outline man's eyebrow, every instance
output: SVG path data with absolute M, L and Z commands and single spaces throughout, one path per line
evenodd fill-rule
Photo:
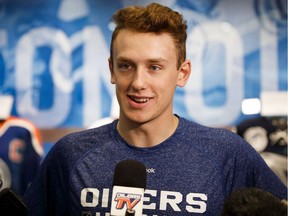
M 118 61 L 132 61 L 132 59 L 125 57 L 120 57 L 122 56 L 118 57 L 115 59 Z
M 153 63 L 162 62 L 168 62 L 168 60 L 163 58 L 152 58 L 154 59 L 150 59 L 147 61 Z
M 168 60 L 160 57 L 161 58 L 154 58 L 148 59 L 145 61 L 151 63 L 164 62 L 168 62 Z M 116 58 L 117 61 L 122 61 L 133 62 L 134 60 L 130 58 L 126 57 L 120 57 L 122 56 Z

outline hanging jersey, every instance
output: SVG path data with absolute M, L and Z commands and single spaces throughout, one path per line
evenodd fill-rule
M 276 117 L 274 118 L 262 117 L 245 120 L 238 125 L 237 126 L 237 134 L 244 138 L 253 148 L 257 150 L 268 165 L 278 176 L 287 186 L 287 118 L 283 117 L 284 118 Z
M 286 156 L 287 152 L 287 118 L 269 118 L 261 117 L 259 118 L 254 118 L 241 122 L 237 127 L 237 133 L 246 140 L 250 144 L 260 153 L 266 151 L 264 152 L 269 152 L 276 153 L 281 155 Z M 281 125 L 280 122 L 284 122 Z
M 0 191 L 6 187 L 10 187 L 16 194 L 23 195 L 26 190 L 28 185 L 37 173 L 43 154 L 43 150 L 42 141 L 39 130 L 30 122 L 27 120 L 16 117 L 9 117 L 9 118 L 0 123 L 0 157 L 1 161 L 0 166 Z

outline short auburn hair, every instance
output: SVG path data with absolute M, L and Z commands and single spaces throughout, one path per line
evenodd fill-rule
M 168 7 L 155 3 L 151 3 L 145 7 L 135 6 L 129 6 L 124 8 L 117 11 L 113 14 L 112 19 L 116 26 L 113 32 L 110 47 L 110 57 L 112 61 L 113 55 L 113 44 L 119 32 L 123 29 L 130 29 L 138 32 L 159 34 L 160 33 L 166 33 L 170 34 L 174 41 L 178 56 L 177 64 L 178 68 L 179 68 L 186 58 L 186 44 L 187 32 L 186 34 L 187 26 L 186 22 L 181 14 L 173 10 Z

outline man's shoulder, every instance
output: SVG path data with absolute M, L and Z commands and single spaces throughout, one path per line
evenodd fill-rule
M 65 142 L 73 143 L 75 144 L 81 142 L 89 143 L 92 142 L 103 141 L 108 138 L 111 137 L 111 133 L 113 133 L 113 127 L 114 123 L 113 122 L 108 124 L 93 128 L 86 129 L 68 134 L 61 139 L 60 141 Z
M 223 127 L 215 127 L 206 125 L 189 120 L 185 118 L 180 117 L 181 126 L 183 130 L 188 130 L 199 135 L 203 134 L 204 135 L 205 133 L 205 136 L 211 136 L 216 138 L 224 135 L 227 136 L 237 136 L 236 134 L 227 128 Z M 215 136 L 215 134 L 218 134 L 218 136 Z
M 113 137 L 113 123 L 109 123 L 111 124 L 104 125 L 100 127 L 90 129 L 86 129 L 81 131 L 71 133 L 64 136 L 57 141 L 54 145 L 51 150 L 53 150 L 57 152 L 61 152 L 64 154 L 83 154 L 83 152 L 88 151 L 93 148 L 101 147 L 105 144 L 110 143 L 109 141 L 114 138 Z
M 185 134 L 185 138 L 188 140 L 193 140 L 194 143 L 199 143 L 202 147 L 203 145 L 207 147 L 211 146 L 213 148 L 216 146 L 220 147 L 221 146 L 225 147 L 223 148 L 230 147 L 234 149 L 235 145 L 239 147 L 243 145 L 243 144 L 246 145 L 246 142 L 238 135 L 234 132 L 226 128 L 222 127 L 217 127 L 207 126 L 184 118 L 180 118 L 180 123 L 181 121 L 182 127 L 181 125 L 182 134 Z

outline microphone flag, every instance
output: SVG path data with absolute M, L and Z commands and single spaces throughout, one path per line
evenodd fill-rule
M 116 165 L 114 174 L 113 187 L 111 206 L 111 213 L 110 211 L 111 216 L 122 216 L 126 214 L 127 209 L 135 211 L 134 216 L 142 216 L 143 202 L 144 193 L 146 186 L 146 179 L 147 177 L 145 165 L 139 161 L 133 160 L 128 159 L 128 160 L 121 161 Z

